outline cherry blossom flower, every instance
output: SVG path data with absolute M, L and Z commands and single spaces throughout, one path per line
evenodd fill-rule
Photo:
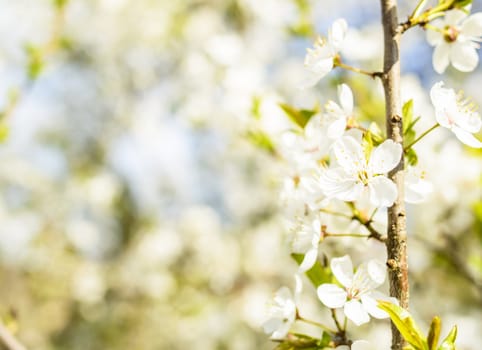
M 300 254 L 305 254 L 302 262 L 299 267 L 299 272 L 304 272 L 310 269 L 315 263 L 318 256 L 318 250 L 321 237 L 321 224 L 318 218 L 317 218 L 308 223 L 301 221 L 295 230 L 295 234 L 292 243 L 292 252 Z
M 373 350 L 373 346 L 367 341 L 363 340 L 357 340 L 352 343 L 350 348 L 348 345 L 341 345 L 336 347 L 335 350 Z
M 367 188 L 371 204 L 380 207 L 387 207 L 392 205 L 397 196 L 397 189 L 394 183 L 384 175 L 395 167 L 400 161 L 402 154 L 402 147 L 391 140 L 387 140 L 374 149 L 367 160 L 361 144 L 356 141 L 353 137 L 344 136 L 335 142 L 332 148 L 338 166 L 327 169 L 321 172 L 319 180 L 320 185 L 325 195 L 330 198 L 336 198 L 345 201 L 357 201 L 362 195 Z
M 317 160 L 322 158 L 328 155 L 329 150 L 335 140 L 343 136 L 347 125 L 347 119 L 353 115 L 353 93 L 347 84 L 338 85 L 338 94 L 339 104 L 331 100 L 328 101 L 325 106 L 325 113 L 312 117 L 305 127 L 304 132 L 306 151 L 310 153 Z
M 297 311 L 296 300 L 302 289 L 301 277 L 299 275 L 295 275 L 295 293 L 293 295 L 288 287 L 282 287 L 276 292 L 272 302 L 269 307 L 269 318 L 263 325 L 264 333 L 271 334 L 271 339 L 282 339 L 287 335 L 291 327 L 296 320 Z
M 319 37 L 315 43 L 312 49 L 308 48 L 304 63 L 310 75 L 304 85 L 304 87 L 312 87 L 321 79 L 333 69 L 334 65 L 334 60 L 341 48 L 348 28 L 347 22 L 343 19 L 337 19 L 332 25 L 329 31 L 328 38 L 327 40 Z
M 424 202 L 427 198 L 433 191 L 433 187 L 432 183 L 426 180 L 424 172 L 414 167 L 408 167 L 405 172 L 405 201 L 408 203 L 416 204 Z
M 458 70 L 464 72 L 469 72 L 474 70 L 478 64 L 479 58 L 476 51 L 482 38 L 482 13 L 477 13 L 467 17 L 467 13 L 459 9 L 454 9 L 446 12 L 444 19 L 438 19 L 432 22 L 431 26 L 428 26 L 427 39 L 431 46 L 436 46 L 433 55 L 433 64 L 435 71 L 440 74 L 444 72 L 450 63 Z
M 384 264 L 376 260 L 371 260 L 360 265 L 354 275 L 353 271 L 353 267 L 351 259 L 348 255 L 338 258 L 332 258 L 330 265 L 331 269 L 334 275 L 343 288 L 335 284 L 323 284 L 318 287 L 317 292 L 320 301 L 326 306 L 333 309 L 343 307 L 346 317 L 358 325 L 369 322 L 371 316 L 377 318 L 388 318 L 387 314 L 377 306 L 377 300 L 388 300 L 397 303 L 395 299 L 373 290 L 382 285 L 385 279 L 386 269 Z
M 436 121 L 442 126 L 452 131 L 461 142 L 471 147 L 478 148 L 482 148 L 482 142 L 475 138 L 472 134 L 479 132 L 482 126 L 482 121 L 480 115 L 476 110 L 476 106 L 468 99 L 464 99 L 462 94 L 456 94 L 453 89 L 445 88 L 443 82 L 434 83 L 430 93 L 432 102 L 435 108 Z

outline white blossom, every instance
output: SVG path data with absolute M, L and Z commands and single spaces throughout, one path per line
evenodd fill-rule
M 318 250 L 321 237 L 321 224 L 318 218 L 313 219 L 308 222 L 301 221 L 295 231 L 294 237 L 292 243 L 292 252 L 300 254 L 304 254 L 304 258 L 299 267 L 299 272 L 304 272 L 310 269 L 315 263 L 318 256 Z
M 347 345 L 341 345 L 336 347 L 335 350 L 373 350 L 373 346 L 367 341 L 363 340 L 356 340 L 358 341 L 354 341 L 351 345 L 351 347 Z
M 471 147 L 478 148 L 482 148 L 482 142 L 475 138 L 473 134 L 479 132 L 482 126 L 482 121 L 480 115 L 476 110 L 476 106 L 468 99 L 464 99 L 462 93 L 456 94 L 454 89 L 444 88 L 444 82 L 439 82 L 433 85 L 430 93 L 432 102 L 435 108 L 436 121 L 442 126 L 452 131 L 461 142 Z
M 269 316 L 268 320 L 264 322 L 263 327 L 265 333 L 270 334 L 272 339 L 282 339 L 287 335 L 296 318 L 297 313 L 296 300 L 302 289 L 301 277 L 299 275 L 295 275 L 295 291 L 294 296 L 288 287 L 282 287 L 276 292 L 272 302 L 269 306 Z
M 444 19 L 438 19 L 433 21 L 427 32 L 427 39 L 430 44 L 435 47 L 433 54 L 433 65 L 436 72 L 443 73 L 450 63 L 458 70 L 464 72 L 469 72 L 474 70 L 479 62 L 479 58 L 476 50 L 480 47 L 479 43 L 482 38 L 482 13 L 477 13 L 467 17 L 467 13 L 459 9 L 454 9 L 446 12 Z
M 312 49 L 308 48 L 304 63 L 310 75 L 304 85 L 305 87 L 309 87 L 313 86 L 334 68 L 334 60 L 341 48 L 348 28 L 347 22 L 343 19 L 337 19 L 332 25 L 329 31 L 328 39 L 327 40 L 320 37 L 319 36 Z
M 336 198 L 345 201 L 354 201 L 358 200 L 366 189 L 368 190 L 370 201 L 374 206 L 381 207 L 387 207 L 392 205 L 397 196 L 397 189 L 394 183 L 384 175 L 391 170 L 399 163 L 402 153 L 402 147 L 391 140 L 387 140 L 374 149 L 367 160 L 361 144 L 351 137 L 344 136 L 335 142 L 332 148 L 338 166 L 333 167 L 321 172 L 319 180 L 320 185 L 325 195 L 330 198 Z
M 405 184 L 405 201 L 409 203 L 415 204 L 424 202 L 427 198 L 433 191 L 433 186 L 431 182 L 426 179 L 425 172 L 418 169 L 414 167 L 408 167 L 405 172 L 404 182 Z
M 330 265 L 331 269 L 334 275 L 343 288 L 335 284 L 323 284 L 318 287 L 317 292 L 320 301 L 326 306 L 333 309 L 343 307 L 345 315 L 357 325 L 360 325 L 369 322 L 371 316 L 377 318 L 388 318 L 387 314 L 377 306 L 377 300 L 388 300 L 396 303 L 396 299 L 387 296 L 374 290 L 385 282 L 386 269 L 384 264 L 376 260 L 371 260 L 360 265 L 354 275 L 353 271 L 353 267 L 351 259 L 348 255 L 338 258 L 332 258 Z

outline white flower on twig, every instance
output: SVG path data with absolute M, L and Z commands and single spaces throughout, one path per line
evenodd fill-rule
M 388 318 L 387 314 L 377 306 L 377 300 L 387 300 L 396 303 L 396 299 L 387 296 L 374 290 L 385 282 L 386 269 L 384 264 L 376 260 L 371 260 L 360 265 L 354 274 L 351 258 L 347 255 L 339 258 L 332 258 L 330 266 L 334 275 L 343 288 L 333 284 L 323 284 L 318 287 L 317 292 L 320 301 L 326 306 L 330 308 L 339 308 L 343 307 L 346 317 L 351 320 L 357 325 L 359 325 L 369 322 L 371 316 L 377 318 Z
M 433 65 L 436 72 L 443 73 L 450 63 L 458 70 L 464 72 L 469 72 L 474 70 L 477 66 L 479 59 L 476 49 L 480 47 L 479 43 L 482 36 L 482 13 L 477 13 L 467 17 L 467 13 L 459 9 L 454 9 L 446 12 L 444 19 L 438 19 L 434 21 L 428 26 L 427 37 L 428 42 L 435 47 L 433 54 Z

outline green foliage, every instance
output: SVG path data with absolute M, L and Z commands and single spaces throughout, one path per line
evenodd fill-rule
M 294 107 L 287 104 L 281 103 L 279 105 L 288 117 L 297 125 L 302 128 L 304 128 L 308 122 L 313 116 L 319 112 L 319 108 L 316 108 L 312 110 L 307 110 L 303 109 L 299 110 Z
M 429 332 L 427 339 L 429 350 L 435 350 L 439 340 L 441 329 L 441 321 L 439 317 L 435 316 L 432 320 L 430 327 Z
M 323 332 L 321 339 L 316 339 L 306 335 L 298 334 L 291 334 L 281 343 L 274 350 L 294 350 L 298 349 L 311 350 L 320 350 L 324 349 L 329 345 L 331 341 L 331 337 L 327 333 Z
M 395 325 L 406 341 L 416 350 L 428 350 L 428 345 L 423 334 L 419 329 L 415 322 L 408 311 L 390 302 L 383 301 L 379 301 L 379 307 L 388 313 L 392 321 Z
M 413 114 L 413 100 L 411 99 L 405 103 L 402 108 L 403 122 L 404 146 L 406 147 L 410 145 L 415 141 L 417 136 L 414 127 L 421 118 L 420 116 L 415 118 Z M 418 157 L 414 149 L 411 147 L 406 150 L 405 154 L 408 164 L 413 166 L 417 165 L 418 161 Z
M 316 261 L 313 267 L 305 273 L 308 278 L 316 288 L 317 287 L 322 284 L 327 283 L 333 283 L 333 276 L 329 267 L 322 266 L 320 262 Z M 304 258 L 304 254 L 292 254 L 293 259 L 300 265 Z
M 42 71 L 44 67 L 43 56 L 41 48 L 31 45 L 26 46 L 26 51 L 28 58 L 27 71 L 28 77 L 32 80 L 36 79 Z
M 276 149 L 270 137 L 266 133 L 261 130 L 252 130 L 247 132 L 246 136 L 249 141 L 257 147 L 273 155 L 276 154 Z
M 456 350 L 455 343 L 456 338 L 457 334 L 457 326 L 454 326 L 437 350 Z
M 54 5 L 59 9 L 60 9 L 64 8 L 67 4 L 69 0 L 54 0 Z
M 434 317 L 431 324 L 427 338 L 425 338 L 408 311 L 399 306 L 386 301 L 379 301 L 378 306 L 389 314 L 390 318 L 404 338 L 410 345 L 404 348 L 406 350 L 456 350 L 455 343 L 457 332 L 457 328 L 455 325 L 439 347 L 437 349 L 437 345 L 440 335 L 441 325 L 441 321 L 438 316 Z

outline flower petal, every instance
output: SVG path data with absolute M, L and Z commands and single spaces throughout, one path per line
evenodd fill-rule
M 318 297 L 322 303 L 326 306 L 330 308 L 337 308 L 341 307 L 345 304 L 347 297 L 347 292 L 338 286 L 334 284 L 323 284 L 318 287 L 317 292 Z
M 453 66 L 458 70 L 462 72 L 470 72 L 474 70 L 477 66 L 479 61 L 479 57 L 475 48 L 471 42 L 457 42 L 452 45 L 450 52 L 450 60 Z
M 318 256 L 318 246 L 307 251 L 302 262 L 299 267 L 299 272 L 303 272 L 307 271 L 312 268 L 316 261 Z
M 342 118 L 338 118 L 335 120 L 328 126 L 327 135 L 330 139 L 336 139 L 342 136 L 343 135 L 346 128 L 347 123 L 345 115 L 340 117 Z
M 364 153 L 361 145 L 357 143 L 355 139 L 351 137 L 342 137 L 334 143 L 333 147 L 333 151 L 336 160 L 339 165 L 347 172 L 351 175 L 356 176 L 359 170 L 364 170 L 366 166 L 366 161 Z
M 347 116 L 350 116 L 353 112 L 353 110 L 354 100 L 352 91 L 348 85 L 344 84 L 338 86 L 338 97 L 343 110 Z
M 354 342 L 353 343 L 351 346 L 351 350 L 373 350 L 373 348 L 369 342 L 364 340 L 358 340 Z
M 347 302 L 344 307 L 344 312 L 347 318 L 348 318 L 352 321 L 358 326 L 365 323 L 369 322 L 370 318 L 368 313 L 365 311 L 361 303 L 357 300 L 352 300 L 348 302 Z
M 356 289 L 358 291 L 358 295 L 362 295 L 369 292 L 374 289 L 380 286 L 383 282 L 385 278 L 385 270 L 384 266 L 379 266 L 383 264 L 374 260 L 372 260 L 368 263 L 364 263 L 359 266 L 354 276 L 353 281 L 352 289 Z
M 457 114 L 457 97 L 453 89 L 444 88 L 444 82 L 440 81 L 432 86 L 430 93 L 431 101 L 435 108 L 436 119 L 439 124 L 443 127 L 451 129 L 452 125 L 451 116 Z
M 336 198 L 345 201 L 354 201 L 358 199 L 363 189 L 363 185 L 354 178 L 349 176 L 342 168 L 338 168 L 334 169 L 330 169 L 320 172 L 319 183 L 324 195 L 330 198 Z
M 388 296 L 382 293 L 375 291 L 361 296 L 361 301 L 364 308 L 371 316 L 375 318 L 380 319 L 388 318 L 389 316 L 387 313 L 378 307 L 378 300 L 388 301 L 398 305 L 398 301 L 394 298 Z
M 437 73 L 441 74 L 445 71 L 448 66 L 450 62 L 450 46 L 449 44 L 445 42 L 440 42 L 435 48 L 433 54 L 432 61 L 434 69 Z
M 289 331 L 292 325 L 292 323 L 290 322 L 283 322 L 278 328 L 272 335 L 271 338 L 274 339 L 281 339 L 285 338 Z
M 432 183 L 424 179 L 422 174 L 418 171 L 413 168 L 414 167 L 410 167 L 406 170 L 405 179 L 405 200 L 406 202 L 415 204 L 423 202 L 427 198 L 429 194 L 433 192 L 433 187 Z
M 389 139 L 385 141 L 373 150 L 371 154 L 368 166 L 369 170 L 374 174 L 384 174 L 388 172 L 397 166 L 400 161 L 402 154 L 402 148 L 400 144 L 393 141 Z
M 330 266 L 333 274 L 340 283 L 345 287 L 350 288 L 353 282 L 353 265 L 351 259 L 349 255 L 345 255 L 345 256 L 337 258 L 333 258 L 331 261 Z
M 461 29 L 461 33 L 465 36 L 479 37 L 482 36 L 482 13 L 480 12 L 479 12 L 468 17 L 463 23 Z
M 390 180 L 384 176 L 377 176 L 369 180 L 368 184 L 370 195 L 370 201 L 374 206 L 379 207 L 388 207 L 392 206 L 398 195 L 398 191 L 396 185 Z
M 346 20 L 345 20 L 341 18 L 341 19 L 336 20 L 332 25 L 329 31 L 328 38 L 329 43 L 338 51 L 341 49 L 348 27 Z
M 461 10 L 457 9 L 452 9 L 454 10 L 446 11 L 444 19 L 445 25 L 454 26 L 455 26 L 461 22 L 466 16 L 467 18 L 467 13 Z
M 456 126 L 455 125 L 452 129 L 452 130 L 458 139 L 463 143 L 468 146 L 475 148 L 482 148 L 482 142 L 475 138 L 474 135 Z

